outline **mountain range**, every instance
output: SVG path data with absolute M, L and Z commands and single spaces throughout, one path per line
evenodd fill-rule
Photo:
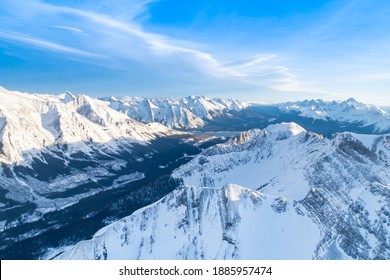
M 294 122 L 312 131 L 328 136 L 336 132 L 348 131 L 365 134 L 382 133 L 390 132 L 390 114 L 384 108 L 359 102 L 352 98 L 342 101 L 309 100 L 266 105 L 239 101 L 231 99 L 209 98 L 202 96 L 191 96 L 180 98 L 157 98 L 125 97 L 120 99 L 113 97 L 101 99 L 106 101 L 108 106 L 133 118 L 144 123 L 159 122 L 169 127 L 182 130 L 207 132 L 224 131 L 243 131 L 253 128 L 264 128 L 271 124 L 275 124 L 283 122 Z
M 231 111 L 239 111 L 250 106 L 247 103 L 232 99 L 210 98 L 202 96 L 190 96 L 181 98 L 153 98 L 131 97 L 125 97 L 120 99 L 113 97 L 101 99 L 107 101 L 110 107 L 131 117 L 132 118 L 145 123 L 158 122 L 170 127 L 178 129 L 192 129 L 204 127 L 207 121 L 210 121 Z
M 389 187 L 390 183 L 390 117 L 386 110 L 351 99 L 344 101 L 311 100 L 265 105 L 218 98 L 199 97 L 169 98 L 113 97 L 100 99 L 68 92 L 58 95 L 21 93 L 0 88 L 0 259 L 7 259 L 199 259 L 389 259 L 390 201 Z
M 356 123 L 363 127 L 372 127 L 372 131 L 375 133 L 380 133 L 389 132 L 390 122 L 390 115 L 385 108 L 381 108 L 373 105 L 369 105 L 359 102 L 352 98 L 344 101 L 307 100 L 300 102 L 290 102 L 278 104 L 278 107 L 285 112 L 298 112 L 300 117 L 310 118 L 314 120 L 321 120 L 325 121 L 330 120 L 348 123 Z

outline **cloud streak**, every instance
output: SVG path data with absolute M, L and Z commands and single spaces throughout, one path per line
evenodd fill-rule
M 104 56 L 88 52 L 59 44 L 48 41 L 42 39 L 31 37 L 30 36 L 18 33 L 3 31 L 0 30 L 0 38 L 6 39 L 12 41 L 31 46 L 52 51 L 57 52 L 61 52 L 75 55 L 88 57 L 93 58 L 104 58 Z
M 56 25 L 52 27 L 54 27 L 54 28 L 66 30 L 73 32 L 79 33 L 83 33 L 85 32 L 81 29 L 73 27 L 60 25 Z

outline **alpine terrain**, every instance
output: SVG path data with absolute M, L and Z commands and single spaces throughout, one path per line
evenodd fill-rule
M 133 97 L 96 99 L 85 95 L 74 95 L 69 92 L 58 95 L 21 93 L 0 88 L 0 258 L 5 259 L 304 259 L 388 259 L 390 255 L 389 233 L 390 219 L 390 134 L 390 115 L 380 108 L 360 103 L 353 99 L 332 102 L 317 100 L 268 105 L 241 102 L 237 100 L 201 97 L 169 98 L 143 98 Z
M 184 180 L 182 185 L 160 200 L 98 231 L 91 240 L 83 241 L 60 255 L 58 259 L 390 259 L 390 135 L 361 135 L 347 132 L 336 134 L 330 139 L 308 131 L 293 122 L 269 126 L 263 130 L 252 130 L 245 132 L 223 144 L 210 147 L 173 172 L 172 177 Z

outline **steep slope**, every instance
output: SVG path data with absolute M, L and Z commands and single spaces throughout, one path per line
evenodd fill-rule
M 98 232 L 92 240 L 81 242 L 59 258 L 115 258 L 133 258 L 224 259 L 267 258 L 276 259 L 390 259 L 390 136 L 360 135 L 349 133 L 338 134 L 331 140 L 306 131 L 294 123 L 285 124 L 273 125 L 264 130 L 249 131 L 230 141 L 207 149 L 187 164 L 177 169 L 172 176 L 182 179 L 187 186 L 178 189 L 160 201 Z
M 390 114 L 381 108 L 371 105 L 369 105 L 359 102 L 352 98 L 349 99 L 344 101 L 334 101 L 328 102 L 321 100 L 307 100 L 300 102 L 290 102 L 278 104 L 278 108 L 285 112 L 298 112 L 299 116 L 319 120 L 330 120 L 348 123 L 356 123 L 363 127 L 369 127 L 371 126 L 374 133 L 390 132 Z
M 119 99 L 113 97 L 102 99 L 106 101 L 110 107 L 131 117 L 137 120 L 145 123 L 158 122 L 173 128 L 190 129 L 198 128 L 204 126 L 206 122 L 233 110 L 237 111 L 249 106 L 249 104 L 231 99 L 209 98 L 201 96 L 191 96 L 180 98 L 152 98 L 126 97 Z

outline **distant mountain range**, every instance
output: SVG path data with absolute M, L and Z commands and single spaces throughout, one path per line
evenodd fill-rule
M 298 112 L 299 116 L 316 120 L 323 120 L 325 121 L 330 120 L 348 123 L 356 123 L 363 127 L 372 127 L 374 133 L 379 133 L 388 132 L 390 129 L 390 114 L 384 110 L 378 107 L 361 103 L 352 98 L 345 101 L 334 101 L 328 102 L 320 100 L 308 100 L 301 102 L 291 102 L 279 104 L 276 106 L 285 112 Z
M 390 132 L 390 113 L 378 107 L 361 103 L 351 98 L 345 101 L 306 100 L 299 102 L 290 102 L 271 105 L 261 105 L 254 103 L 249 103 L 231 99 L 211 98 L 200 96 L 192 96 L 181 98 L 154 98 L 126 97 L 119 99 L 112 97 L 103 99 L 112 108 L 144 123 L 159 122 L 169 127 L 178 129 L 207 131 L 230 130 L 242 131 L 252 128 L 264 128 L 270 124 L 284 122 L 295 122 L 309 129 L 319 133 L 329 135 L 335 132 L 350 131 L 361 133 L 381 133 Z
M 0 88 L 0 126 L 1 132 L 0 136 L 1 150 L 0 158 L 1 162 L 9 164 L 19 161 L 26 160 L 26 154 L 31 160 L 32 155 L 47 147 L 67 144 L 67 154 L 78 152 L 89 153 L 93 151 L 93 147 L 103 144 L 112 151 L 119 150 L 115 143 L 125 138 L 127 142 L 142 143 L 152 140 L 159 136 L 172 134 L 176 132 L 158 123 L 146 124 L 137 121 L 108 107 L 103 101 L 83 95 L 75 96 L 68 92 L 59 96 L 51 95 L 32 94 L 13 92 Z M 111 141 L 110 146 L 105 145 Z
M 238 111 L 248 107 L 250 104 L 232 99 L 210 98 L 202 96 L 190 96 L 181 98 L 153 98 L 131 97 L 126 97 L 119 99 L 113 97 L 101 99 L 108 101 L 108 105 L 112 108 L 129 116 L 134 119 L 145 123 L 158 122 L 170 127 L 178 129 L 192 129 L 204 127 L 207 122 L 230 111 Z

